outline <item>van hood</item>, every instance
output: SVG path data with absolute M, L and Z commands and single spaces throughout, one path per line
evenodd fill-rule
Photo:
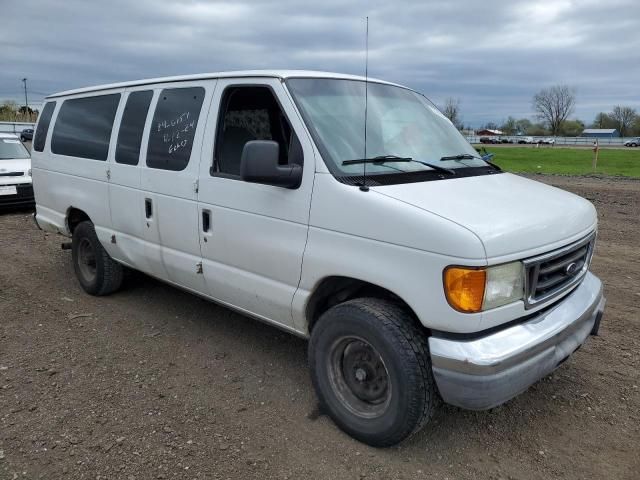
M 30 183 L 32 178 L 28 175 L 28 171 L 31 167 L 31 159 L 2 159 L 0 162 L 0 185 L 8 185 L 24 183 Z M 20 172 L 24 175 L 17 176 L 7 176 L 8 173 Z
M 488 259 L 522 253 L 526 256 L 538 253 L 547 246 L 573 240 L 576 236 L 595 229 L 597 218 L 595 209 L 591 203 L 581 197 L 557 188 L 508 173 L 449 179 L 436 181 L 371 187 L 374 191 L 442 217 L 462 226 L 476 234 L 483 243 Z

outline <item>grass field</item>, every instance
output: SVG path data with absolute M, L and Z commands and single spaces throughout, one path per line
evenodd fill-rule
M 640 178 L 640 148 L 626 150 L 618 149 L 600 149 L 596 172 L 592 168 L 593 153 L 591 149 L 548 147 L 541 148 L 505 147 L 492 148 L 488 146 L 485 150 L 495 154 L 493 161 L 506 171 L 525 173 L 541 173 L 574 175 L 597 174 Z

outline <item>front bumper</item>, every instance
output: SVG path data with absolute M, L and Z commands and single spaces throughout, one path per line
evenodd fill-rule
M 32 206 L 35 204 L 34 193 L 32 183 L 15 184 L 17 192 L 15 195 L 0 195 L 0 208 L 6 208 L 21 207 Z
M 434 377 L 443 400 L 450 404 L 469 409 L 478 410 L 491 408 L 507 401 L 525 390 L 532 384 L 550 373 L 584 343 L 591 332 L 596 333 L 605 305 L 601 281 L 589 271 L 580 285 L 571 293 L 550 309 L 524 322 L 482 337 L 470 340 L 454 340 L 449 338 L 429 337 L 429 343 Z

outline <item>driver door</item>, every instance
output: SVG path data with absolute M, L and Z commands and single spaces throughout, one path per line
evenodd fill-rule
M 198 203 L 203 271 L 209 294 L 219 301 L 266 320 L 285 326 L 293 327 L 291 304 L 300 279 L 302 259 L 306 242 L 314 171 L 314 159 L 311 141 L 282 84 L 276 78 L 238 79 L 220 79 L 215 93 L 206 131 L 201 164 Z M 273 140 L 279 143 L 279 160 L 281 164 L 295 162 L 303 166 L 303 179 L 299 188 L 291 189 L 242 181 L 239 175 L 243 146 L 250 140 Z

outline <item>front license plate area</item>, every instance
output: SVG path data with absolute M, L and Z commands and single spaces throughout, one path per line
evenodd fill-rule
M 0 186 L 0 196 L 13 195 L 17 195 L 17 190 L 16 186 L 12 185 L 10 186 Z

